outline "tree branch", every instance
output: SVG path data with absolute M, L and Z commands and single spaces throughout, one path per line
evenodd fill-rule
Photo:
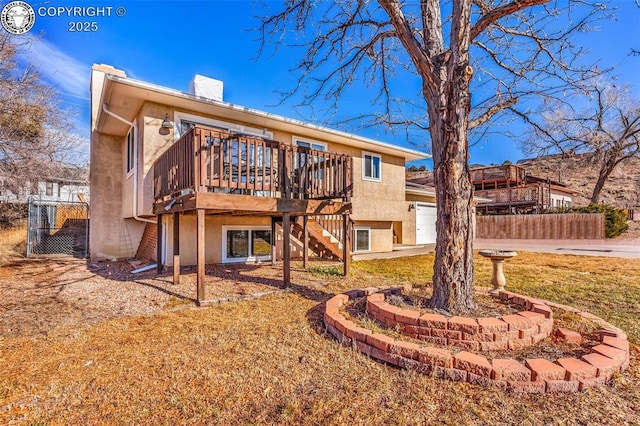
M 429 58 L 425 55 L 423 47 L 415 37 L 402 11 L 400 4 L 395 0 L 378 0 L 381 7 L 385 10 L 391 21 L 395 29 L 397 37 L 401 41 L 426 84 L 434 91 L 437 86 L 437 78 Z M 430 44 L 436 43 L 432 40 L 424 40 L 425 43 Z M 433 38 L 433 33 L 426 36 Z
M 474 39 L 488 27 L 496 22 L 500 19 L 506 17 L 524 9 L 549 2 L 551 0 L 514 0 L 514 1 L 494 9 L 489 12 L 484 14 L 475 24 L 471 29 L 470 35 L 472 40 Z
M 518 102 L 518 98 L 509 98 L 507 100 L 489 107 L 483 114 L 476 118 L 469 121 L 469 129 L 473 129 L 482 125 L 490 121 L 492 117 L 501 112 L 508 109 L 513 106 Z

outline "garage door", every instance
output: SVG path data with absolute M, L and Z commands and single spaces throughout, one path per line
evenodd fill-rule
M 436 242 L 436 210 L 435 206 L 423 204 L 417 204 L 416 209 L 416 244 L 428 244 Z

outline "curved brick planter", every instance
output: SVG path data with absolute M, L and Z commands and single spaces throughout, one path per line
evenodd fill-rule
M 395 339 L 380 333 L 373 334 L 370 330 L 360 327 L 340 314 L 339 309 L 348 300 L 369 295 L 367 311 L 370 303 L 383 302 L 386 294 L 402 294 L 402 288 L 391 288 L 380 292 L 377 288 L 355 290 L 335 296 L 325 303 L 324 321 L 327 330 L 343 344 L 355 348 L 373 358 L 404 368 L 408 368 L 440 378 L 488 386 L 494 386 L 516 392 L 542 393 L 549 392 L 574 392 L 605 383 L 615 373 L 623 371 L 629 366 L 629 348 L 626 333 L 598 317 L 586 312 L 580 312 L 573 308 L 502 291 L 500 295 L 503 300 L 509 299 L 528 309 L 518 314 L 526 320 L 532 312 L 543 316 L 545 321 L 536 327 L 547 327 L 552 317 L 549 306 L 553 306 L 571 311 L 594 321 L 604 328 L 600 332 L 601 344 L 592 348 L 592 352 L 579 358 L 563 358 L 552 362 L 545 359 L 528 359 L 523 363 L 513 359 L 491 359 L 466 351 L 454 353 L 446 349 L 430 347 Z M 462 320 L 451 318 L 446 323 L 446 328 L 435 328 L 433 324 L 425 322 L 420 325 L 422 316 L 418 316 L 418 325 L 409 324 L 414 327 L 425 327 L 434 330 L 451 330 L 472 335 L 469 331 L 477 330 L 476 335 L 492 333 L 494 338 L 498 334 L 504 333 L 504 324 L 490 332 L 480 324 L 489 322 L 469 318 Z M 407 313 L 400 309 L 392 315 L 396 324 L 406 324 Z M 501 320 L 507 324 L 507 331 L 517 331 L 519 337 L 524 329 L 505 320 Z M 536 313 L 535 306 L 546 307 L 548 311 Z M 415 322 L 414 314 L 409 314 L 410 321 Z M 391 313 L 392 308 L 383 310 Z
M 528 347 L 548 337 L 553 329 L 553 311 L 542 301 L 517 295 L 513 293 L 503 292 L 503 300 L 508 299 L 525 310 L 516 314 L 506 315 L 499 318 L 473 318 L 456 316 L 448 319 L 444 315 L 428 313 L 422 315 L 417 311 L 409 309 L 402 309 L 385 302 L 386 293 L 376 293 L 368 296 L 366 309 L 369 317 L 389 327 L 398 328 L 408 336 L 431 343 L 474 351 L 485 351 L 515 349 Z

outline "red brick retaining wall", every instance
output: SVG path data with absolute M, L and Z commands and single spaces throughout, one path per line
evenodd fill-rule
M 605 383 L 615 373 L 623 371 L 629 366 L 629 346 L 625 332 L 588 312 L 577 312 L 582 316 L 593 320 L 603 327 L 600 333 L 601 344 L 594 347 L 590 353 L 578 358 L 562 358 L 552 362 L 545 359 L 528 359 L 523 363 L 511 358 L 490 360 L 483 356 L 466 351 L 455 352 L 445 349 L 426 346 L 395 339 L 383 334 L 375 333 L 348 320 L 340 312 L 340 307 L 349 300 L 368 295 L 372 304 L 377 306 L 380 317 L 379 303 L 389 294 L 401 294 L 402 288 L 393 288 L 380 291 L 375 287 L 338 294 L 326 302 L 324 320 L 327 330 L 344 345 L 353 347 L 373 358 L 404 368 L 408 368 L 440 378 L 487 386 L 494 386 L 514 392 L 541 393 L 574 392 Z M 482 321 L 485 326 L 484 330 L 478 319 L 448 319 L 446 328 L 440 328 L 444 322 L 428 317 L 421 323 L 422 316 L 418 316 L 416 325 L 404 321 L 415 322 L 415 314 L 389 309 L 385 306 L 384 312 L 393 312 L 393 321 L 414 327 L 424 327 L 432 330 L 451 330 L 469 334 L 477 329 L 475 335 L 492 333 L 494 340 L 496 334 L 508 333 L 511 324 L 502 317 L 502 321 L 508 324 L 506 333 L 502 323 L 494 323 L 500 327 L 490 329 L 492 321 Z M 500 296 L 505 300 L 509 299 L 527 308 L 528 312 L 541 313 L 546 321 L 552 320 L 552 314 L 537 311 L 549 306 L 563 306 L 503 291 Z M 518 329 L 518 335 L 527 328 Z M 520 314 L 526 321 L 528 316 Z
M 405 335 L 431 343 L 446 346 L 452 346 L 473 351 L 485 351 L 519 349 L 531 346 L 548 337 L 553 329 L 553 311 L 541 301 L 537 299 L 520 296 L 513 293 L 503 292 L 503 300 L 509 300 L 526 310 L 516 314 L 503 316 L 499 318 L 472 318 L 455 316 L 448 319 L 443 315 L 431 313 L 420 314 L 418 311 L 400 308 L 387 303 L 385 293 L 376 293 L 368 296 L 366 310 L 369 317 L 391 328 L 399 328 Z

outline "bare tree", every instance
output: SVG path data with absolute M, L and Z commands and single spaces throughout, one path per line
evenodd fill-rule
M 584 154 L 585 158 L 598 169 L 598 175 L 591 197 L 591 203 L 598 203 L 601 192 L 608 178 L 620 163 L 631 157 L 640 157 L 640 100 L 632 97 L 628 87 L 617 83 L 612 79 L 596 78 L 568 93 L 564 100 L 552 99 L 544 105 L 540 121 L 534 121 L 533 116 L 527 117 L 534 130 L 523 145 L 527 152 L 537 154 L 560 153 L 571 156 Z
M 0 142 L 0 172 L 3 176 L 4 186 L 16 194 L 28 184 L 32 185 L 46 177 L 56 170 L 75 164 L 79 157 L 78 150 L 81 143 L 80 137 L 74 134 L 69 111 L 62 109 L 56 91 L 44 82 L 30 65 L 21 65 L 18 56 L 21 51 L 29 48 L 29 41 L 18 37 L 13 37 L 7 33 L 0 33 Z
M 325 2 L 309 0 L 288 0 L 282 9 L 262 19 L 262 49 L 275 45 L 299 46 L 304 49 L 297 70 L 299 77 L 298 84 L 288 95 L 302 94 L 307 106 L 318 100 L 332 101 L 340 98 L 355 80 L 367 84 L 381 109 L 374 120 L 393 126 L 406 125 L 429 132 L 434 165 L 434 174 L 437 197 L 437 241 L 431 305 L 452 312 L 463 312 L 473 309 L 472 188 L 468 167 L 468 131 L 473 128 L 479 131 L 490 122 L 498 119 L 521 103 L 540 95 L 552 96 L 566 86 L 591 74 L 590 67 L 580 68 L 574 60 L 581 51 L 570 40 L 571 34 L 589 29 L 589 23 L 607 12 L 601 5 L 585 0 L 550 1 L 546 0 L 424 0 L 410 2 L 391 0 L 366 1 L 362 0 Z M 419 79 L 420 92 L 403 96 L 396 88 L 398 80 Z M 470 90 L 473 84 L 473 103 Z

